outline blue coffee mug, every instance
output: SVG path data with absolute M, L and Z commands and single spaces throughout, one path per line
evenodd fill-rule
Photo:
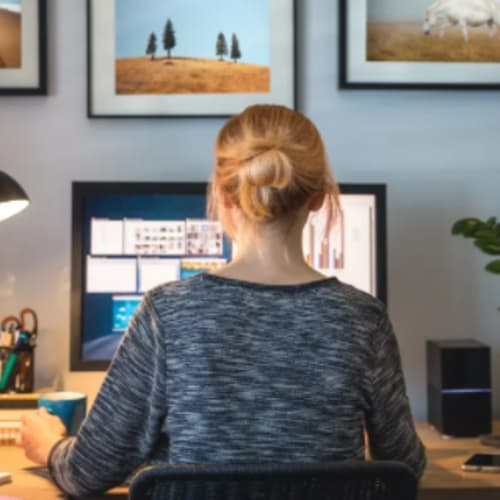
M 54 392 L 40 395 L 38 405 L 40 407 L 45 407 L 50 414 L 57 416 L 61 419 L 66 428 L 68 436 L 73 436 L 77 433 L 85 417 L 86 411 L 87 397 L 84 393 L 68 392 Z

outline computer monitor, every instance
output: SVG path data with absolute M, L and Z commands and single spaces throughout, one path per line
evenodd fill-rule
M 144 294 L 149 290 L 165 282 L 188 278 L 202 272 L 210 272 L 230 261 L 236 248 L 224 233 L 221 224 L 206 218 L 206 183 L 146 183 L 74 182 L 73 190 L 71 329 L 71 370 L 103 370 L 107 368 L 116 348 Z M 367 292 L 386 302 L 386 281 L 385 184 L 341 184 L 341 208 L 335 225 L 325 238 L 325 211 L 321 210 L 311 217 L 304 229 L 303 238 L 304 255 L 309 264 L 327 276 L 334 276 Z

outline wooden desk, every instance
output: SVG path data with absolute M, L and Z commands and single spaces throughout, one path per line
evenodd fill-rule
M 460 468 L 461 464 L 473 453 L 482 452 L 500 453 L 500 450 L 481 446 L 477 439 L 463 439 L 449 440 L 441 438 L 427 423 L 417 423 L 417 429 L 427 448 L 428 465 L 420 486 L 419 500 L 500 500 L 500 473 L 481 473 L 463 472 Z M 0 495 L 11 496 L 28 500 L 51 500 L 63 498 L 52 483 L 22 469 L 34 465 L 24 457 L 23 451 L 19 448 L 1 446 L 0 451 L 0 471 L 8 471 L 12 473 L 12 483 L 0 486 Z M 126 499 L 126 490 L 117 488 L 98 498 L 110 500 Z M 496 421 L 494 429 L 495 433 L 500 433 L 500 421 Z
M 0 471 L 7 471 L 12 473 L 12 482 L 4 485 L 0 485 L 0 499 L 4 496 L 9 496 L 24 500 L 50 500 L 63 499 L 64 497 L 52 482 L 23 469 L 35 465 L 25 457 L 24 452 L 21 448 L 14 446 L 0 446 Z M 116 488 L 105 495 L 93 498 L 107 500 L 123 500 L 127 498 L 127 490 L 124 488 Z
M 470 456 L 475 453 L 500 453 L 498 448 L 482 446 L 477 439 L 443 439 L 428 423 L 417 423 L 417 430 L 427 449 L 427 467 L 420 484 L 419 500 L 500 500 L 500 473 L 487 473 L 467 472 L 461 471 L 461 465 Z M 495 434 L 500 434 L 500 421 L 495 421 L 493 430 Z

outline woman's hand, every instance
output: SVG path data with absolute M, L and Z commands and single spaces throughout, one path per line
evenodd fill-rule
M 21 432 L 21 445 L 24 449 L 26 457 L 36 463 L 42 465 L 47 465 L 49 454 L 54 444 L 66 435 L 66 430 L 59 417 L 53 416 L 48 413 L 44 407 L 33 413 L 24 415 L 21 418 L 22 423 Z

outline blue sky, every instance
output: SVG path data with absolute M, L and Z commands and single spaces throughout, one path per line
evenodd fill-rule
M 369 21 L 381 22 L 386 21 L 424 21 L 425 11 L 435 0 L 413 0 L 409 1 L 401 0 L 368 0 L 368 15 Z
M 120 58 L 125 57 L 144 56 L 150 32 L 155 32 L 158 38 L 158 56 L 165 54 L 162 43 L 163 30 L 168 18 L 172 20 L 176 32 L 177 46 L 172 52 L 173 56 L 216 58 L 215 49 L 218 32 L 225 33 L 229 49 L 232 33 L 237 34 L 243 56 L 241 62 L 270 65 L 270 0 L 116 0 L 116 56 Z

